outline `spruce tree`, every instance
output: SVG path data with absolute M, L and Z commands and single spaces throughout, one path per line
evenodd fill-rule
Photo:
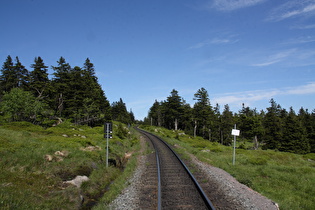
M 68 116 L 77 118 L 77 119 L 81 118 L 82 115 L 81 110 L 83 107 L 83 102 L 86 97 L 86 88 L 84 84 L 84 80 L 82 76 L 82 70 L 80 67 L 76 66 L 70 71 L 70 78 L 67 84 L 69 88 L 70 89 L 65 92 L 65 101 L 67 113 Z
M 238 127 L 241 131 L 241 137 L 245 140 L 253 140 L 257 142 L 258 144 L 258 138 L 260 141 L 260 138 L 263 133 L 262 119 L 260 114 L 258 113 L 257 113 L 256 109 L 250 109 L 250 107 L 245 107 L 243 103 L 242 109 L 239 113 L 238 117 L 238 121 L 237 123 Z
M 0 94 L 3 94 L 4 91 L 9 92 L 12 88 L 17 87 L 18 80 L 15 72 L 13 62 L 11 56 L 9 55 L 6 60 L 3 64 L 1 71 L 0 82 L 1 93 Z
M 96 76 L 95 75 L 95 70 L 93 62 L 92 64 L 89 58 L 86 58 L 83 68 L 83 71 L 84 69 L 86 75 L 92 79 L 93 81 L 97 83 L 97 79 L 98 80 Z
M 61 57 L 60 58 L 57 62 L 59 64 L 56 66 L 52 66 L 52 68 L 54 71 L 53 75 L 54 75 L 53 81 L 56 83 L 65 84 L 67 83 L 70 77 L 70 74 L 71 68 L 70 64 L 66 62 L 65 58 Z M 61 86 L 60 88 L 62 88 Z
M 52 79 L 53 93 L 53 109 L 55 110 L 55 114 L 61 117 L 61 116 L 68 117 L 69 112 L 64 110 L 69 107 L 67 104 L 67 100 L 69 100 L 72 96 L 74 90 L 71 90 L 70 84 L 71 76 L 71 68 L 70 64 L 66 62 L 65 58 L 62 57 L 61 56 L 57 62 L 58 66 L 52 66 L 54 73 L 53 72 L 54 78 Z
M 276 103 L 274 99 L 270 99 L 270 106 L 271 107 L 267 108 L 267 112 L 264 119 L 264 127 L 265 133 L 263 139 L 264 142 L 263 149 L 279 149 L 281 144 L 282 134 L 282 124 L 280 116 L 281 110 L 281 106 Z
M 216 103 L 216 106 L 214 108 L 214 117 L 213 122 L 212 137 L 213 141 L 219 142 L 223 143 L 222 132 L 221 120 L 221 116 L 220 107 L 218 103 Z
M 167 128 L 172 129 L 178 130 L 178 126 L 181 119 L 181 114 L 183 110 L 183 106 L 182 108 L 183 103 L 182 98 L 178 95 L 178 91 L 174 89 L 173 89 L 170 96 L 168 96 L 166 101 L 165 104 L 165 119 Z
M 315 109 L 314 109 L 311 114 L 310 119 L 310 123 L 312 127 L 312 131 L 314 131 L 310 133 L 308 139 L 309 137 L 309 140 L 312 154 L 313 153 L 315 153 Z
M 17 55 L 16 58 L 16 62 L 13 68 L 17 78 L 17 82 L 16 87 L 20 87 L 24 89 L 28 89 L 28 85 L 30 78 L 29 72 L 21 63 Z
M 313 113 L 309 113 L 307 109 L 306 110 L 302 107 L 299 111 L 298 118 L 303 128 L 304 127 L 306 131 L 306 136 L 309 142 L 310 148 L 310 152 L 314 153 L 315 151 L 315 116 L 313 111 Z
M 231 137 L 231 131 L 234 127 L 234 122 L 233 113 L 231 112 L 228 104 L 226 104 L 222 113 L 221 120 L 222 139 L 222 144 L 225 145 L 230 145 L 231 143 L 232 138 Z
M 162 126 L 162 109 L 161 102 L 158 102 L 156 99 L 152 106 L 149 110 L 148 117 L 150 121 L 150 124 L 156 126 Z
M 116 102 L 113 102 L 112 105 L 111 110 L 112 114 L 112 118 L 113 120 L 121 122 L 127 124 L 132 123 L 130 118 L 130 114 L 128 112 L 125 104 L 122 99 L 121 97 L 120 100 Z
M 30 73 L 30 90 L 33 91 L 34 95 L 39 98 L 43 98 L 46 97 L 46 91 L 47 93 L 49 88 L 50 82 L 48 77 L 47 68 L 49 67 L 45 66 L 45 65 L 41 57 L 36 57 L 34 61 L 35 63 L 31 65 L 31 69 L 32 67 L 33 69 Z
M 212 126 L 212 121 L 214 117 L 214 113 L 212 107 L 210 103 L 209 96 L 207 90 L 203 88 L 200 88 L 194 95 L 194 100 L 198 101 L 194 104 L 193 111 L 193 112 L 195 123 L 195 133 L 198 135 L 202 135 L 204 139 L 206 136 L 206 132 L 210 132 L 211 132 Z M 211 135 L 208 133 L 209 138 Z M 198 127 L 199 129 L 196 128 Z
M 106 118 L 110 118 L 110 106 L 109 102 L 106 97 L 104 92 L 101 87 L 101 86 L 98 82 L 98 78 L 96 77 L 95 72 L 94 64 L 92 63 L 91 62 L 89 58 L 87 58 L 83 66 L 82 71 L 82 75 L 84 83 L 86 93 L 86 97 L 92 99 L 94 103 L 98 108 L 97 110 L 93 110 L 94 114 L 101 115 L 99 114 L 104 114 Z
M 180 128 L 186 132 L 191 135 L 193 135 L 193 114 L 192 116 L 193 110 L 189 103 L 185 103 L 184 102 L 182 110 L 183 109 L 181 116 L 181 121 Z
M 301 122 L 297 120 L 297 117 L 292 107 L 291 107 L 287 117 L 286 118 L 284 122 L 283 135 L 282 139 L 281 140 L 281 145 L 279 148 L 280 152 L 281 151 L 296 153 L 301 154 L 305 154 L 310 152 L 310 146 L 306 136 L 305 128 L 301 126 Z

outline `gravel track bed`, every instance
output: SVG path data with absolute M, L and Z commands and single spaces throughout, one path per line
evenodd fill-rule
M 194 175 L 201 185 L 203 189 L 213 203 L 216 209 L 220 209 L 259 210 L 279 210 L 278 205 L 269 199 L 256 192 L 244 185 L 240 183 L 233 177 L 225 171 L 202 162 L 192 155 L 191 156 L 191 160 L 185 165 L 194 165 L 195 168 L 198 168 L 197 172 L 193 173 Z M 150 201 L 155 203 L 155 195 L 150 195 L 146 194 L 147 199 L 143 201 L 143 188 L 144 184 L 143 179 L 149 171 L 148 163 L 150 154 L 146 155 L 142 155 L 138 157 L 138 166 L 134 173 L 133 177 L 129 181 L 130 185 L 122 191 L 122 193 L 109 205 L 109 209 L 143 209 L 141 203 Z M 140 139 L 143 152 L 147 146 L 143 137 Z M 156 209 L 154 203 L 150 209 Z M 215 193 L 215 197 L 213 200 L 212 198 Z
M 217 200 L 212 200 L 217 209 L 233 209 L 256 210 L 279 210 L 278 205 L 274 202 L 255 191 L 245 185 L 240 183 L 233 177 L 230 174 L 223 170 L 202 162 L 192 155 L 190 155 L 191 159 L 191 163 L 198 168 L 199 172 L 204 176 L 203 179 L 207 178 L 207 187 L 203 186 L 206 184 L 201 184 L 205 191 L 212 191 L 208 196 L 211 201 L 211 194 L 221 195 L 219 200 L 229 203 L 231 205 L 227 206 L 217 207 L 221 204 L 216 204 Z M 202 180 L 198 180 L 200 184 Z

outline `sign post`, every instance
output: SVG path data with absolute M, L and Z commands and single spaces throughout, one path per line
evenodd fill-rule
M 235 155 L 236 143 L 236 136 L 239 136 L 240 134 L 240 130 L 237 130 L 236 127 L 236 123 L 234 126 L 234 129 L 232 129 L 232 135 L 234 136 L 234 140 L 233 153 L 233 162 L 232 162 L 234 166 L 235 164 L 235 159 L 236 153 Z
M 106 139 L 106 167 L 108 167 L 108 163 L 109 151 L 109 138 L 112 138 L 112 123 L 110 122 L 106 122 L 104 126 L 104 131 L 105 135 L 104 136 Z

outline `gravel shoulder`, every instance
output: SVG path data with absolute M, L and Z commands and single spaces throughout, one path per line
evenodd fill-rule
M 218 209 L 233 209 L 256 210 L 279 210 L 278 204 L 267 198 L 243 184 L 239 183 L 235 178 L 225 171 L 221 169 L 202 162 L 198 160 L 194 155 L 190 155 L 192 164 L 198 168 L 199 172 L 207 181 L 204 185 L 201 180 L 197 179 L 205 191 L 207 191 L 208 196 L 214 205 Z M 214 198 L 213 200 L 210 198 Z M 223 204 L 223 206 L 220 205 Z
M 207 195 L 217 209 L 230 209 L 259 210 L 279 210 L 278 205 L 272 201 L 246 186 L 240 183 L 233 177 L 230 174 L 223 170 L 202 162 L 198 160 L 194 155 L 190 155 L 191 159 L 186 165 L 195 165 L 193 166 L 199 169 L 193 173 Z M 133 176 L 129 181 L 130 185 L 122 191 L 122 193 L 109 205 L 109 209 L 141 209 L 141 202 L 143 202 L 143 177 L 145 177 L 148 170 L 148 162 L 152 158 L 149 158 L 150 154 L 144 154 L 143 151 L 145 151 L 147 146 L 145 139 L 142 136 L 140 140 L 142 147 L 142 152 L 138 159 L 138 165 Z M 151 195 L 145 195 L 149 197 Z M 155 209 L 153 205 L 152 209 Z

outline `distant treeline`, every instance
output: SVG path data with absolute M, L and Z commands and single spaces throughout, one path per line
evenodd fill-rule
M 48 78 L 48 68 L 41 57 L 36 57 L 30 71 L 21 63 L 17 56 L 14 62 L 8 55 L 1 69 L 0 82 L 0 101 L 1 121 L 19 121 L 24 120 L 34 122 L 40 124 L 51 123 L 53 119 L 60 118 L 72 119 L 73 122 L 82 122 L 112 120 L 117 120 L 126 123 L 131 123 L 135 120 L 132 111 L 128 112 L 125 104 L 121 98 L 119 102 L 113 102 L 111 106 L 101 87 L 95 74 L 94 64 L 90 62 L 89 58 L 86 59 L 82 67 L 71 67 L 62 56 L 57 62 L 56 66 L 49 67 L 53 70 L 52 80 Z
M 270 99 L 270 106 L 266 111 L 253 109 L 243 106 L 239 112 L 233 114 L 230 110 L 229 105 L 225 105 L 222 114 L 218 103 L 214 108 L 210 102 L 208 92 L 203 87 L 194 94 L 195 103 L 193 107 L 186 103 L 184 99 L 178 95 L 178 91 L 173 90 L 166 100 L 161 102 L 155 101 L 149 111 L 148 116 L 144 119 L 145 123 L 157 126 L 162 126 L 169 129 L 182 130 L 189 134 L 196 136 L 197 135 L 214 142 L 220 143 L 224 145 L 230 145 L 232 138 L 231 131 L 236 123 L 241 134 L 238 139 L 243 142 L 252 141 L 256 144 L 252 148 L 257 149 L 259 144 L 264 149 L 269 149 L 304 154 L 311 152 L 315 153 L 315 109 L 310 113 L 307 109 L 301 108 L 297 115 L 291 106 L 289 112 L 276 103 L 274 99 Z

